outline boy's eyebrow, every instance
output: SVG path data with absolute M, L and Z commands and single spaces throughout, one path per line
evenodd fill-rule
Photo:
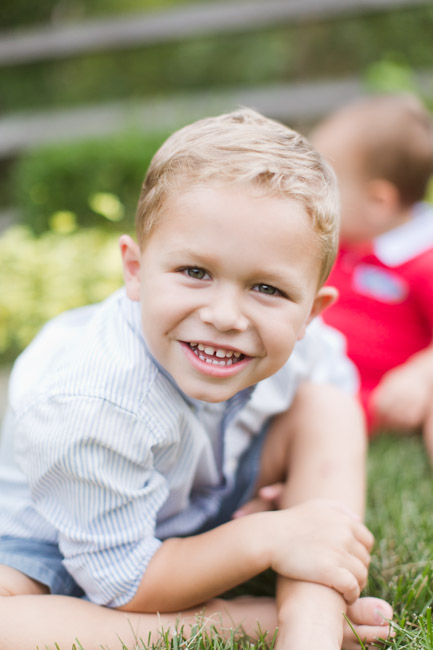
M 301 282 L 302 278 L 299 274 L 289 271 L 285 274 L 281 273 L 280 270 L 264 269 L 260 269 L 254 272 L 254 277 L 257 278 L 257 282 L 261 282 L 265 284 L 275 285 L 275 287 L 289 292 L 300 299 L 304 294 L 305 289 L 303 281 Z
M 275 285 L 276 288 L 291 293 L 294 298 L 301 299 L 304 294 L 304 284 L 300 275 L 290 270 L 286 274 L 282 273 L 280 269 L 265 268 L 255 268 L 249 275 L 251 282 Z M 204 255 L 191 249 L 185 249 L 175 248 L 172 250 L 167 250 L 167 258 L 176 262 L 182 258 L 186 258 L 189 263 L 199 265 L 205 268 L 213 265 L 214 259 L 211 254 Z

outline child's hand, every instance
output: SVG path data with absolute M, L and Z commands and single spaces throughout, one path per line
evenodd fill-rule
M 426 417 L 433 394 L 433 389 L 430 381 L 423 368 L 415 363 L 408 362 L 386 373 L 377 387 L 373 392 L 370 401 L 370 407 L 375 428 L 382 427 L 387 427 L 404 430 L 412 430 L 422 425 Z
M 284 483 L 279 482 L 260 488 L 258 491 L 257 495 L 250 500 L 233 513 L 232 518 L 234 519 L 258 512 L 262 512 L 270 510 L 280 510 L 280 502 L 284 489 Z
M 274 518 L 275 525 L 266 531 L 269 536 L 271 547 L 271 568 L 281 575 L 289 578 L 321 583 L 340 592 L 349 604 L 356 600 L 366 583 L 371 550 L 374 540 L 373 536 L 357 516 L 338 502 L 326 500 L 313 500 L 288 509 L 269 514 Z

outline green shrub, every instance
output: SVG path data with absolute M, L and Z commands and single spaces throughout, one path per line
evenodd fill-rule
M 102 300 L 122 285 L 121 260 L 117 242 L 118 236 L 95 229 L 81 230 L 67 236 L 51 232 L 36 238 L 26 227 L 12 227 L 0 237 L 0 285 L 2 289 L 0 293 L 0 362 L 10 361 L 28 344 L 40 328 L 47 320 L 68 309 Z
M 30 227 L 34 233 L 40 234 L 52 227 L 52 220 L 56 221 L 58 214 L 69 213 L 78 224 L 87 227 L 103 227 L 109 230 L 132 229 L 136 205 L 144 175 L 155 151 L 166 138 L 168 133 L 146 134 L 137 132 L 123 134 L 101 140 L 88 140 L 80 142 L 58 145 L 36 150 L 21 159 L 12 171 L 13 202 L 17 206 L 22 222 Z

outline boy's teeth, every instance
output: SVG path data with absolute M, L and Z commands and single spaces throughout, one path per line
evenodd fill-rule
M 233 356 L 238 359 L 241 357 L 241 353 L 230 350 L 226 350 L 222 348 L 215 348 L 212 346 L 207 346 L 201 343 L 192 342 L 189 347 L 193 348 L 210 356 L 214 356 L 220 359 L 227 359 L 231 361 L 226 365 L 231 365 L 232 362 L 231 359 Z M 211 362 L 217 365 L 222 365 L 222 362 L 214 360 L 209 360 L 207 359 L 205 360 Z

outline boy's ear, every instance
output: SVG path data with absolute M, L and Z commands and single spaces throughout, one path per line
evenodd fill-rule
M 307 320 L 298 337 L 298 341 L 305 335 L 306 327 L 312 320 L 335 302 L 338 297 L 338 291 L 335 287 L 329 286 L 324 286 L 319 289 L 313 302 L 311 310 Z
M 130 299 L 138 302 L 140 298 L 140 268 L 141 254 L 139 246 L 129 235 L 122 235 L 119 240 L 119 244 L 122 258 L 123 272 L 124 280 L 127 294 Z
M 385 220 L 389 214 L 393 217 L 401 211 L 401 203 L 399 191 L 395 185 L 387 180 L 378 178 L 376 179 L 372 179 L 368 182 L 367 189 L 368 195 L 370 200 L 383 217 Z

